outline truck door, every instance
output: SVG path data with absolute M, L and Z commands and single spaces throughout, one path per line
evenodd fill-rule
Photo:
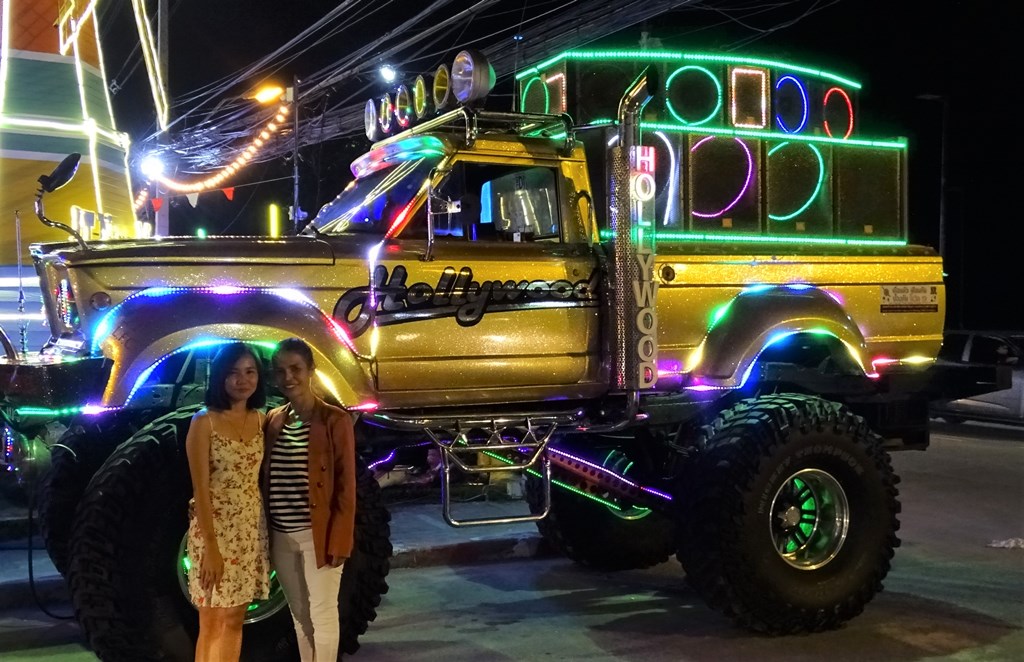
M 592 248 L 567 229 L 567 219 L 578 212 L 571 206 L 558 162 L 502 160 L 494 163 L 469 157 L 455 160 L 440 182 L 435 184 L 433 208 L 446 211 L 434 215 L 435 237 L 431 260 L 423 260 L 427 247 L 426 205 L 422 205 L 408 225 L 382 247 L 375 269 L 386 278 L 377 312 L 378 389 L 394 394 L 388 401 L 399 402 L 403 393 L 420 402 L 424 391 L 435 392 L 439 405 L 449 400 L 460 402 L 531 399 L 550 387 L 565 395 L 582 395 L 599 380 L 599 276 Z

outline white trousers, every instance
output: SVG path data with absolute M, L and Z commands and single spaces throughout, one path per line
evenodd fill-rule
M 327 566 L 318 570 L 311 529 L 289 533 L 272 530 L 271 559 L 291 611 L 298 642 L 301 662 L 337 662 L 340 639 L 340 625 L 338 603 L 338 596 L 343 567 L 334 568 Z

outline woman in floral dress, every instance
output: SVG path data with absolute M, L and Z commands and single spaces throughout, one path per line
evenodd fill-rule
M 240 342 L 227 345 L 218 352 L 211 365 L 209 385 L 205 399 L 206 408 L 197 413 L 190 424 L 186 446 L 194 494 L 188 536 L 188 552 L 193 563 L 189 578 L 190 597 L 199 612 L 200 627 L 196 650 L 196 662 L 226 662 L 239 659 L 244 618 L 247 607 L 253 599 L 267 599 L 269 590 L 269 563 L 266 522 L 259 485 L 260 469 L 264 453 L 263 416 L 257 409 L 266 403 L 260 360 L 248 346 Z

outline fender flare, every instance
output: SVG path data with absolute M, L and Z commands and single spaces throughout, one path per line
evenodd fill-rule
M 695 364 L 690 373 L 690 384 L 721 388 L 736 388 L 742 386 L 750 370 L 763 350 L 783 338 L 800 333 L 834 336 L 844 344 L 861 370 L 868 374 L 864 361 L 866 343 L 862 332 L 836 299 L 822 290 L 808 286 L 770 286 L 749 288 L 733 298 L 726 312 L 710 329 L 696 352 Z
M 104 407 L 119 407 L 128 404 L 137 389 L 146 382 L 151 373 L 170 355 L 227 339 L 255 342 L 275 342 L 291 336 L 303 338 L 313 349 L 320 378 L 342 406 L 353 407 L 371 401 L 375 393 L 369 358 L 358 355 L 345 329 L 307 297 L 296 290 L 225 287 L 198 288 L 151 288 L 132 295 L 110 310 L 96 326 L 92 346 L 94 354 L 100 351 L 114 362 L 101 400 Z

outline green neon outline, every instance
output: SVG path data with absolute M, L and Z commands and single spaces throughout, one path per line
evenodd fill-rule
M 698 65 L 686 65 L 675 70 L 667 79 L 665 85 L 665 106 L 674 118 L 685 125 L 692 126 L 699 126 L 711 120 L 719 111 L 723 104 L 723 93 L 722 86 L 716 75 L 706 68 Z M 699 121 L 687 121 L 677 112 L 672 104 L 668 94 L 671 83 L 675 76 L 689 69 L 705 72 L 715 85 L 718 97 L 716 106 L 707 117 Z
M 524 70 L 516 74 L 516 81 L 532 74 L 538 74 L 542 70 L 564 59 L 587 60 L 616 59 L 713 62 L 782 68 L 834 81 L 857 90 L 861 89 L 862 85 L 856 81 L 824 70 L 801 66 L 786 62 L 761 58 L 703 53 L 686 53 L 662 51 L 632 50 L 610 50 L 606 51 L 565 51 L 533 67 Z
M 764 244 L 778 243 L 791 244 L 809 244 L 859 246 L 888 246 L 899 247 L 908 245 L 907 240 L 895 240 L 814 237 L 792 236 L 734 235 L 700 233 L 675 231 L 655 231 L 656 241 L 675 242 L 757 243 Z M 600 230 L 600 239 L 605 240 L 614 240 L 614 233 L 611 229 Z
M 658 122 L 641 122 L 641 128 L 645 129 L 680 132 L 685 133 L 703 133 L 748 138 L 772 139 L 796 141 L 811 143 L 853 145 L 869 147 L 892 149 L 907 149 L 907 143 L 906 139 L 897 139 L 888 141 L 863 139 L 847 139 L 780 133 L 772 131 L 718 128 L 710 127 L 704 127 L 694 128 L 690 126 Z
M 520 101 L 520 112 L 525 112 L 525 103 L 527 96 L 529 90 L 534 81 L 539 81 L 543 86 L 545 97 L 545 110 L 543 111 L 546 115 L 550 110 L 550 92 L 545 81 L 541 76 L 537 75 L 527 81 L 524 88 Z
M 818 159 L 819 169 L 818 181 L 813 192 L 804 205 L 789 215 L 783 216 L 768 214 L 769 219 L 779 221 L 785 221 L 791 219 L 800 214 L 809 207 L 817 196 L 821 189 L 825 174 L 825 169 L 823 157 L 815 145 L 807 142 L 807 146 L 814 152 Z M 772 148 L 768 153 L 768 157 L 789 143 L 788 140 Z
M 601 498 L 595 495 L 582 491 L 575 487 L 553 478 L 552 477 L 551 483 L 557 486 L 606 506 L 613 510 L 622 511 L 620 506 L 610 501 Z M 491 451 L 482 451 L 485 455 L 510 465 L 515 464 L 510 460 Z M 527 473 L 537 477 L 543 478 L 541 473 L 533 469 L 526 469 Z

